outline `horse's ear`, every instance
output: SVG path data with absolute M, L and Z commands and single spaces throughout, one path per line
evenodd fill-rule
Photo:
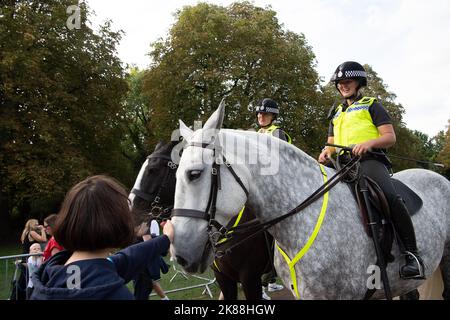
M 219 105 L 217 109 L 206 122 L 203 128 L 203 130 L 218 130 L 222 127 L 225 114 L 225 98 L 223 98 Z
M 159 141 L 154 150 L 154 152 L 155 152 L 159 149 L 165 145 L 163 144 L 165 144 L 163 140 L 159 140 Z
M 182 120 L 179 120 L 180 127 L 180 131 L 181 135 L 184 139 L 186 141 L 190 140 L 193 134 L 193 130 L 192 130 L 186 126 Z

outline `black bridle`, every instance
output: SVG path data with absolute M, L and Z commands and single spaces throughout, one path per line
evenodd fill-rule
M 151 215 L 154 217 L 169 218 L 171 212 L 173 208 L 173 204 L 168 205 L 164 206 L 164 204 L 160 203 L 163 190 L 167 188 L 169 177 L 171 173 L 175 174 L 178 167 L 178 165 L 173 162 L 171 157 L 167 155 L 161 154 L 153 154 L 149 156 L 148 155 L 147 159 L 162 159 L 168 161 L 167 166 L 170 170 L 167 170 L 162 183 L 159 188 L 155 196 L 138 189 L 134 188 L 129 192 L 134 194 L 140 198 L 149 202 L 151 202 L 149 215 Z
M 233 176 L 237 183 L 241 186 L 241 187 L 248 198 L 249 193 L 242 181 L 232 167 L 230 163 L 228 163 L 225 157 L 221 152 L 221 147 L 215 144 L 201 143 L 190 142 L 186 147 L 192 146 L 207 149 L 211 149 L 213 152 L 214 161 L 212 165 L 211 174 L 211 182 L 210 193 L 207 206 L 205 211 L 186 209 L 174 209 L 172 212 L 172 216 L 190 217 L 206 220 L 208 223 L 207 231 L 212 244 L 215 245 L 219 239 L 227 233 L 227 228 L 215 219 L 216 211 L 216 207 L 218 191 L 221 190 L 220 172 L 221 164 L 225 165 Z M 213 232 L 213 226 L 217 230 Z

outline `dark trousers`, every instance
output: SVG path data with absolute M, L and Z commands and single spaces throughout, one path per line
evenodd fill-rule
M 389 172 L 383 163 L 377 160 L 369 160 L 361 161 L 361 174 L 369 177 L 376 181 L 385 194 L 391 210 L 390 218 L 401 240 L 403 248 L 411 252 L 417 252 L 417 248 L 414 227 L 407 208 L 402 199 L 398 194 L 392 182 Z
M 268 250 L 270 250 L 269 255 L 270 261 L 269 259 L 268 264 L 266 267 L 267 272 L 262 275 L 261 280 L 262 286 L 267 287 L 269 283 L 275 283 L 276 281 L 277 274 L 274 265 L 274 238 L 267 232 L 265 232 L 267 247 L 268 245 Z
M 361 175 L 366 175 L 372 179 L 378 184 L 385 194 L 387 198 L 389 204 L 392 208 L 397 198 L 397 192 L 391 180 L 389 172 L 384 164 L 378 160 L 374 160 L 370 159 L 371 160 L 366 160 L 361 162 Z
M 147 271 L 147 267 L 144 272 L 140 272 L 134 281 L 134 296 L 136 300 L 148 300 L 150 294 L 151 294 L 153 287 L 152 281 L 151 277 Z

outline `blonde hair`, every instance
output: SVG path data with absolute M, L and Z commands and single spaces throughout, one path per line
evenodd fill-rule
M 37 219 L 29 219 L 26 223 L 20 239 L 23 244 L 25 240 L 25 238 L 29 233 L 32 230 L 38 225 L 39 225 L 39 223 Z
M 31 245 L 29 250 L 31 254 L 31 250 L 35 247 L 38 247 L 39 249 L 39 251 L 41 251 L 41 247 L 39 243 L 35 243 Z

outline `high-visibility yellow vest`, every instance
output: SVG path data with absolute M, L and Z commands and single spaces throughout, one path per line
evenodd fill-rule
M 269 128 L 265 129 L 266 128 L 261 128 L 257 131 L 260 133 L 264 133 L 267 134 L 272 135 L 275 130 L 280 128 L 279 127 L 279 126 L 272 124 Z M 292 140 L 290 136 L 284 131 L 283 131 L 285 135 L 286 135 L 288 140 L 287 141 L 290 145 L 292 142 Z
M 336 113 L 332 121 L 334 128 L 334 143 L 338 145 L 348 146 L 360 143 L 380 137 L 377 127 L 374 124 L 371 116 L 369 112 L 369 108 L 373 103 L 377 101 L 376 98 L 364 97 L 350 106 L 343 112 L 343 106 L 341 103 L 337 108 Z

